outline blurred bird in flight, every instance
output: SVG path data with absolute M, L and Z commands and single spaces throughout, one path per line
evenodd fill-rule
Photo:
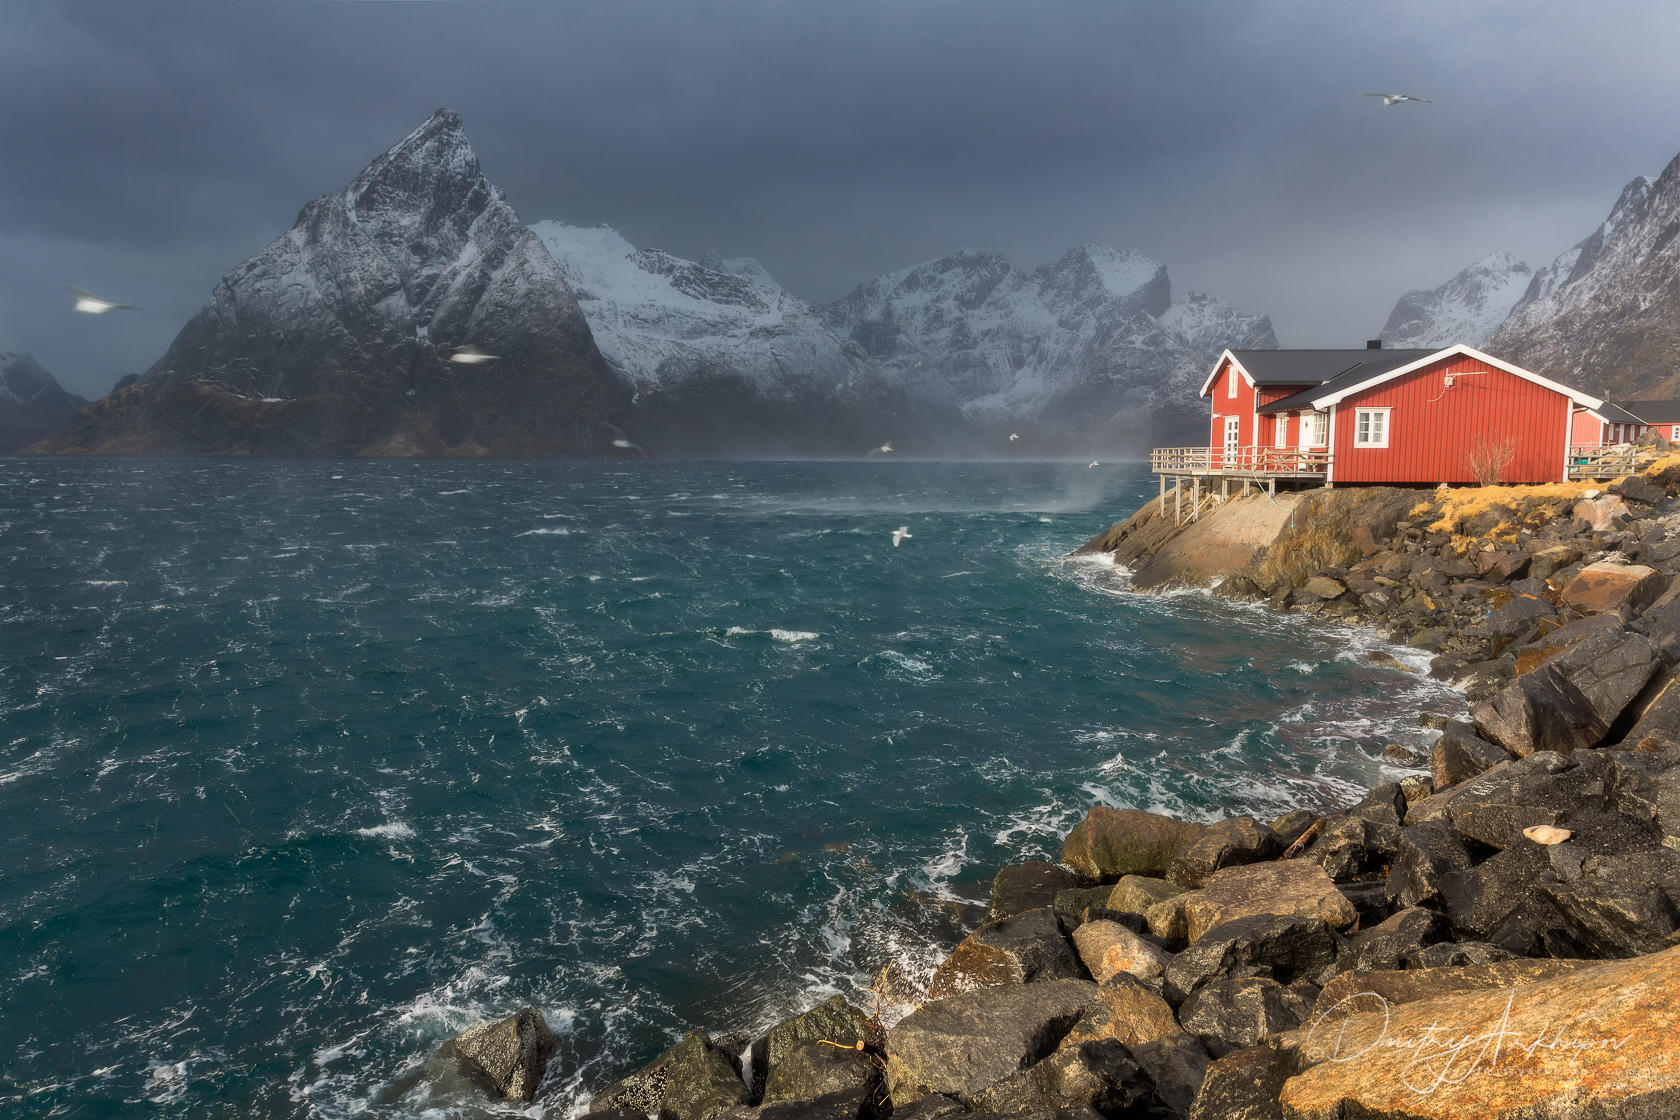
M 71 290 L 76 297 L 74 307 L 75 311 L 92 314 L 102 314 L 112 310 L 123 309 L 139 309 L 132 306 L 108 301 L 99 298 L 72 283 Z
M 457 348 L 448 360 L 453 363 L 462 364 L 477 364 L 500 360 L 499 356 L 490 355 L 471 345 Z
M 1366 93 L 1358 96 L 1363 97 L 1381 97 L 1385 107 L 1391 107 L 1406 102 L 1433 103 L 1428 99 L 1404 93 Z
M 895 548 L 899 547 L 902 541 L 906 539 L 912 539 L 912 535 L 907 528 L 902 526 L 892 531 L 892 541 Z
M 884 443 L 878 448 L 873 449 L 868 453 L 868 457 L 873 457 L 879 454 L 890 454 L 893 450 L 892 443 L 889 441 Z

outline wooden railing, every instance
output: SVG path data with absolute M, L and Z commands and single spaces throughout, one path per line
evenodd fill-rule
M 1609 478 L 1630 475 L 1636 470 L 1634 459 L 1637 448 L 1627 444 L 1601 446 L 1595 445 L 1571 446 L 1569 454 L 1569 472 L 1571 478 Z
M 1324 448 L 1307 449 L 1252 446 L 1228 449 L 1223 447 L 1156 448 L 1151 451 L 1151 469 L 1153 473 L 1170 474 L 1314 475 L 1327 474 L 1330 462 L 1330 452 Z

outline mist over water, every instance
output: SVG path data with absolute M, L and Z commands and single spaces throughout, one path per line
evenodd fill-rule
M 1150 495 L 1143 467 L 1031 463 L 728 463 L 67 461 L 0 459 L 0 1109 L 8 1116 L 486 1116 L 499 1111 L 432 1055 L 456 1030 L 535 1002 L 564 1039 L 544 1108 L 558 1117 L 692 1028 L 759 1029 L 836 991 L 854 995 L 889 958 L 922 976 L 980 915 L 992 872 L 1010 860 L 1056 856 L 1061 836 L 1091 803 L 1159 808 L 1203 818 L 1344 803 L 1388 772 L 1375 756 L 1386 738 L 1417 739 L 1411 717 L 1446 691 L 1367 663 L 1368 636 L 1199 595 L 1131 596 L 1122 571 L 1064 555 Z

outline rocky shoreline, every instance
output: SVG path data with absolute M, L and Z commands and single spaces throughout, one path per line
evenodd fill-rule
M 1093 808 L 1064 840 L 1060 865 L 1034 861 L 998 871 L 986 920 L 952 951 L 922 991 L 888 966 L 877 977 L 872 1008 L 834 998 L 756 1038 L 691 1033 L 657 1060 L 597 1094 L 587 1111 L 610 1120 L 867 1120 L 953 1116 L 1268 1118 L 1519 1116 L 1528 1119 L 1680 1116 L 1680 1060 L 1668 1047 L 1680 1006 L 1680 595 L 1680 456 L 1650 454 L 1645 472 L 1607 486 L 1492 487 L 1439 492 L 1380 489 L 1237 497 L 1179 525 L 1168 501 L 1155 501 L 1079 550 L 1113 555 L 1142 589 L 1201 584 L 1222 595 L 1361 624 L 1436 653 L 1430 672 L 1464 688 L 1465 719 L 1425 713 L 1420 721 L 1441 733 L 1427 756 L 1390 744 L 1384 757 L 1418 772 L 1326 817 L 1302 809 L 1266 823 L 1244 816 L 1201 825 L 1139 810 Z M 500 1097 L 536 1100 L 556 1042 L 539 1012 L 530 1008 L 451 1040 L 453 1055 Z

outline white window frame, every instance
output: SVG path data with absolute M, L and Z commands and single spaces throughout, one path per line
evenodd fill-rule
M 1392 418 L 1392 407 L 1359 407 L 1355 409 L 1353 447 L 1358 448 L 1386 448 L 1390 446 Z M 1372 438 L 1372 433 L 1379 425 L 1381 430 L 1380 438 Z
M 1287 440 L 1288 434 L 1288 413 L 1275 413 L 1274 418 L 1275 431 L 1274 436 L 1274 447 L 1278 449 L 1285 449 L 1289 446 Z
M 1308 411 L 1300 413 L 1299 446 L 1303 451 L 1318 447 L 1327 446 L 1328 414 L 1321 411 Z
M 1228 370 L 1229 383 L 1228 381 L 1228 398 L 1235 399 L 1238 395 L 1238 383 L 1241 376 L 1239 372 L 1233 367 Z
M 1240 453 L 1240 416 L 1225 416 L 1223 452 L 1228 456 Z

